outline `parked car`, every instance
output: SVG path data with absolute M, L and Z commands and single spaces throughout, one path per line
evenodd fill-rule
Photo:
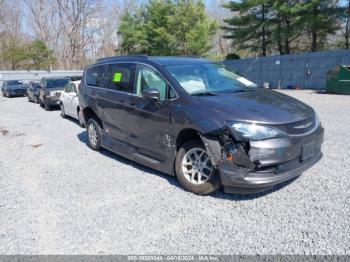
M 38 104 L 39 102 L 39 98 L 40 88 L 41 88 L 39 83 L 34 81 L 30 81 L 27 85 L 27 93 L 28 101 L 30 102 L 34 102 Z
M 4 81 L 2 87 L 2 92 L 3 96 L 9 97 L 20 96 L 25 96 L 26 94 L 26 86 L 22 81 L 18 80 L 7 80 L 9 81 Z
M 80 85 L 80 80 L 76 81 L 73 81 L 68 84 L 60 94 L 60 102 L 61 116 L 64 117 L 69 116 L 78 120 L 79 120 L 79 124 L 83 127 L 84 123 L 81 117 L 79 104 L 78 93 L 78 89 Z
M 40 106 L 45 108 L 45 110 L 49 111 L 54 106 L 59 106 L 59 99 L 60 93 L 70 81 L 69 77 L 54 77 L 50 78 L 42 78 L 40 84 L 39 100 Z
M 132 160 L 168 174 L 175 175 L 185 189 L 197 194 L 208 194 L 223 186 L 225 192 L 238 193 L 253 193 L 266 190 L 277 184 L 297 177 L 320 160 L 322 156 L 321 148 L 324 131 L 314 110 L 306 104 L 279 92 L 253 87 L 250 81 L 237 80 L 237 76 L 223 66 L 205 59 L 192 58 L 154 57 L 135 56 L 107 58 L 101 60 L 85 69 L 79 92 L 80 105 L 84 120 L 87 124 L 88 144 L 94 150 L 105 148 Z

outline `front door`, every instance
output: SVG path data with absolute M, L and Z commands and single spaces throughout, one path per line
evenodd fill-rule
M 127 120 L 129 123 L 129 142 L 137 148 L 138 152 L 159 161 L 166 162 L 169 158 L 171 151 L 169 140 L 170 138 L 168 134 L 170 122 L 170 113 L 174 105 L 172 101 L 175 97 L 175 94 L 165 79 L 155 70 L 147 66 L 141 65 L 137 66 L 135 81 L 134 95 L 130 97 L 130 106 L 133 108 L 128 113 Z M 142 97 L 142 92 L 149 88 L 155 88 L 159 90 L 161 100 L 157 101 Z

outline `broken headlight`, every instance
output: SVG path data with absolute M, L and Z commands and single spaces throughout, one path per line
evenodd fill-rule
M 237 133 L 241 138 L 245 139 L 254 140 L 262 140 L 266 139 L 282 137 L 286 137 L 286 134 L 280 130 L 277 129 L 272 127 L 260 125 L 254 123 L 236 122 L 231 121 L 227 121 L 227 123 L 233 133 L 234 133 L 235 137 L 237 137 Z

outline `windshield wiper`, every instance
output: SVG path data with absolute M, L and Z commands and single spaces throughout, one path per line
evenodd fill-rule
M 232 93 L 238 93 L 243 92 L 241 93 L 246 92 L 257 91 L 255 89 L 240 89 L 232 91 Z
M 219 94 L 217 93 L 212 92 L 208 91 L 204 91 L 202 92 L 193 93 L 190 95 L 199 96 L 215 96 Z

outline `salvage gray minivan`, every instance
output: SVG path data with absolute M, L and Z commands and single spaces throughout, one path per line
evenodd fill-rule
M 238 193 L 252 193 L 264 191 L 279 183 L 289 180 L 300 175 L 320 160 L 322 156 L 321 147 L 323 140 L 324 131 L 314 110 L 309 106 L 291 97 L 275 91 L 257 88 L 255 84 L 227 69 L 223 65 L 199 58 L 130 56 L 105 58 L 86 68 L 79 92 L 80 110 L 87 128 L 89 146 L 94 150 L 107 149 L 132 160 L 165 173 L 176 176 L 184 188 L 196 194 L 210 194 L 222 186 L 225 192 Z

